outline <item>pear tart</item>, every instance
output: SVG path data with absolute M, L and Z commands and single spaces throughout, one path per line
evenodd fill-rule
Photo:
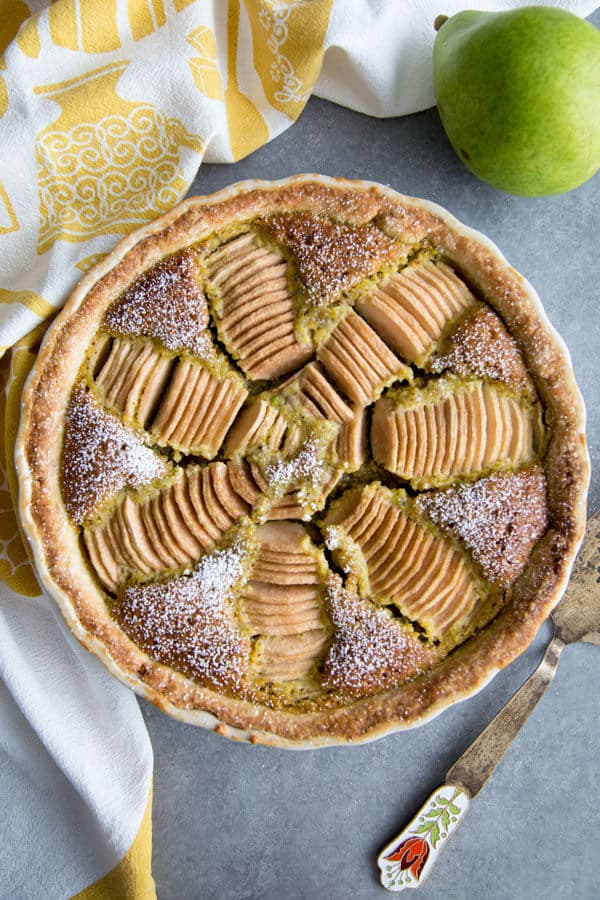
M 535 292 L 490 243 L 438 207 L 365 183 L 300 175 L 279 183 L 244 183 L 210 197 L 192 199 L 126 239 L 82 281 L 47 334 L 25 394 L 17 451 L 21 515 L 42 583 L 54 595 L 75 635 L 122 679 L 172 715 L 237 738 L 290 747 L 362 740 L 422 721 L 476 690 L 525 648 L 563 591 L 583 532 L 588 468 L 581 402 L 566 349 L 547 321 Z

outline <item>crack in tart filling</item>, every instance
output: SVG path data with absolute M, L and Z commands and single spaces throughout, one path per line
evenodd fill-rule
M 206 198 L 193 198 L 123 241 L 78 286 L 46 337 L 26 391 L 17 451 L 22 519 L 41 579 L 57 600 L 72 630 L 113 672 L 172 715 L 231 736 L 288 747 L 363 740 L 421 721 L 477 689 L 526 647 L 564 589 L 584 527 L 588 465 L 583 428 L 584 413 L 566 350 L 546 319 L 536 294 L 492 244 L 436 206 L 369 183 L 300 176 L 280 182 L 247 182 Z

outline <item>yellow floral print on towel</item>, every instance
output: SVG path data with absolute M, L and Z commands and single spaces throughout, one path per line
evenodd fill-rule
M 79 241 L 108 230 L 125 234 L 142 221 L 152 219 L 172 206 L 187 187 L 180 161 L 180 147 L 186 147 L 201 155 L 203 142 L 188 133 L 180 121 L 166 116 L 151 105 L 126 101 L 117 94 L 117 82 L 129 64 L 126 60 L 62 83 L 35 87 L 35 92 L 58 103 L 61 109 L 60 117 L 39 134 L 36 143 L 36 158 L 39 182 L 40 220 L 38 253 L 46 252 L 55 239 Z
M 207 26 L 202 26 L 189 33 L 186 38 L 187 42 L 197 51 L 198 55 L 189 60 L 189 66 L 196 85 L 199 91 L 214 99 L 223 100 L 223 90 L 217 55 L 217 45 L 213 32 Z

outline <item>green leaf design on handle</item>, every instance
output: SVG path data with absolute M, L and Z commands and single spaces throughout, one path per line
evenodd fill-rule
M 400 835 L 382 850 L 378 858 L 382 885 L 389 890 L 397 892 L 416 886 L 426 878 L 434 863 L 444 843 L 457 827 L 468 810 L 470 797 L 467 792 L 455 785 L 445 784 L 431 796 Z

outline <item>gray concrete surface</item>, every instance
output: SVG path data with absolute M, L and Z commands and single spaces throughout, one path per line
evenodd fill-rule
M 532 646 L 480 694 L 444 713 L 429 725 L 360 747 L 291 752 L 236 745 L 210 733 L 174 722 L 147 704 L 141 704 L 155 749 L 154 872 L 160 900 L 368 900 L 386 896 L 378 883 L 375 857 L 443 778 L 447 769 L 536 665 L 551 631 L 546 624 Z M 191 193 L 207 193 L 245 177 L 277 178 L 304 171 L 377 180 L 405 193 L 432 199 L 494 240 L 514 266 L 537 287 L 550 318 L 568 343 L 589 413 L 589 440 L 594 468 L 590 510 L 599 506 L 600 397 L 600 269 L 598 258 L 600 227 L 600 174 L 578 190 L 557 198 L 527 199 L 507 196 L 476 181 L 453 155 L 434 110 L 401 119 L 377 121 L 313 98 L 297 124 L 269 145 L 235 166 L 204 166 L 199 173 Z M 589 644 L 566 649 L 555 681 L 453 839 L 419 896 L 424 900 L 507 900 L 599 897 L 600 761 L 600 649 Z

